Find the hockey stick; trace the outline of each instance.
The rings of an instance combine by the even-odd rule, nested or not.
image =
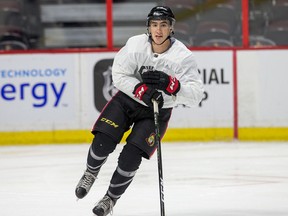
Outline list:
[[[159,114],[159,110],[158,103],[154,100],[152,100],[153,104],[154,112],[155,133],[155,142],[157,146],[157,150],[158,168],[159,184],[160,202],[161,216],[165,216],[164,201],[164,191],[163,178],[162,159],[161,150],[160,135],[159,124],[158,120]]]

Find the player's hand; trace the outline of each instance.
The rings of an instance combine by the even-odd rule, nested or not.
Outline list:
[[[141,75],[144,83],[153,88],[158,89],[164,91],[165,94],[170,95],[175,95],[179,92],[180,88],[180,83],[176,77],[172,77],[161,71],[156,71],[149,71],[145,72]]]
[[[149,87],[144,83],[140,83],[136,85],[133,92],[134,96],[140,100],[141,100],[152,109],[153,109],[153,105],[152,100],[153,98],[158,104],[159,109],[161,109],[163,107],[164,101],[162,94],[162,93],[150,87]]]

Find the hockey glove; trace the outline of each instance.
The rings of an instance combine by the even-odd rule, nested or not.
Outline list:
[[[134,96],[140,100],[141,100],[152,109],[153,109],[153,105],[152,100],[153,98],[158,104],[159,109],[163,108],[164,100],[161,92],[159,92],[156,90],[147,86],[147,85],[143,83],[140,83],[136,85],[133,92]]]
[[[154,71],[148,71],[142,74],[142,78],[144,83],[151,87],[156,89],[163,90],[165,94],[170,95],[175,95],[179,92],[180,88],[180,83],[177,78],[170,76],[165,73],[161,71],[156,71],[158,70]]]

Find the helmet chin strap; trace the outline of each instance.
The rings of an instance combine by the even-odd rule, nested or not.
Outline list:
[[[171,36],[170,35],[166,37],[166,38],[162,43],[158,44],[154,41],[150,33],[149,37],[150,35],[151,41],[152,41],[157,45],[161,45],[167,40],[171,38]]]
[[[170,33],[162,43],[158,44],[154,41],[151,34],[149,30],[149,28],[147,28],[147,31],[149,35],[150,40],[155,43],[155,44],[159,46],[160,45],[164,44],[166,41],[167,40],[171,38],[171,33],[173,36],[174,32],[172,28],[170,30],[172,31]]]

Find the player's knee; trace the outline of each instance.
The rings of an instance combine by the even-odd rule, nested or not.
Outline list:
[[[100,157],[109,155],[112,151],[113,152],[117,144],[117,142],[111,137],[103,133],[99,132],[97,132],[94,136],[92,143],[92,149],[94,153],[97,153],[97,156],[101,156]]]
[[[118,159],[118,166],[122,169],[126,171],[134,171],[138,169],[140,165],[141,164],[143,151],[136,146],[132,144],[127,143],[124,147]]]

